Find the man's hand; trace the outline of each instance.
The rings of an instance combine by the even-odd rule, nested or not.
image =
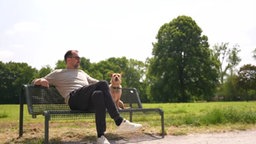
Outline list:
[[[48,88],[49,87],[49,83],[46,79],[42,78],[34,80],[34,85],[40,85]]]

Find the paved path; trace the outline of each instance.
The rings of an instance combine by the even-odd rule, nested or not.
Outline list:
[[[136,136],[132,138],[130,137],[129,139],[125,140],[124,139],[116,141],[111,141],[110,140],[111,144],[125,144],[123,143],[130,144],[134,144],[132,143],[141,144],[256,144],[256,130],[249,130],[247,131],[238,131],[222,133],[218,133],[198,134],[193,134],[181,136],[165,136],[165,138],[162,138],[150,136]]]

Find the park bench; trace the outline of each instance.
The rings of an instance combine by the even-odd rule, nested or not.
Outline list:
[[[23,133],[24,106],[26,101],[29,114],[35,119],[38,115],[44,115],[44,143],[49,143],[49,120],[57,118],[61,119],[64,118],[72,118],[90,113],[93,113],[93,111],[78,111],[70,110],[69,105],[65,104],[64,99],[58,92],[55,87],[48,88],[40,86],[35,86],[30,84],[22,85],[22,88],[20,98],[20,102],[19,125],[19,137],[22,137]],[[123,109],[118,111],[122,113],[128,113],[130,121],[132,121],[134,113],[138,112],[142,112],[146,114],[150,112],[158,113],[160,115],[161,125],[161,134],[164,138],[164,113],[162,109],[158,108],[143,108],[138,92],[135,88],[122,88],[122,100],[128,108]]]

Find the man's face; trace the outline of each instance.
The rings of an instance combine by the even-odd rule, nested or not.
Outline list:
[[[80,58],[77,52],[72,52],[72,56],[68,58],[70,58],[70,62],[69,60],[70,64],[71,67],[76,69],[79,68],[80,64]]]

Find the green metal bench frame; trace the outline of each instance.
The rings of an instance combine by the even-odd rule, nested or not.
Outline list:
[[[27,84],[22,86],[21,94],[19,100],[20,98],[20,102],[19,125],[19,137],[22,137],[23,133],[23,124],[24,110],[24,106],[25,102],[27,103],[28,111],[32,118],[36,118],[37,115],[43,115],[45,120],[44,131],[45,131],[44,138],[44,143],[49,143],[49,122],[53,116],[64,116],[62,115],[73,117],[77,115],[80,115],[88,113],[95,113],[92,111],[78,111],[70,110],[69,106],[64,103],[64,99],[62,97],[54,87],[47,88],[40,86],[36,86],[29,84]],[[154,112],[158,113],[161,117],[161,128],[162,132],[161,133],[162,137],[164,137],[164,111],[159,108],[143,108],[138,92],[135,88],[122,88],[122,95],[121,99],[129,108],[124,109],[118,111],[122,113],[124,112],[129,113],[130,122],[132,121],[134,112]]]

